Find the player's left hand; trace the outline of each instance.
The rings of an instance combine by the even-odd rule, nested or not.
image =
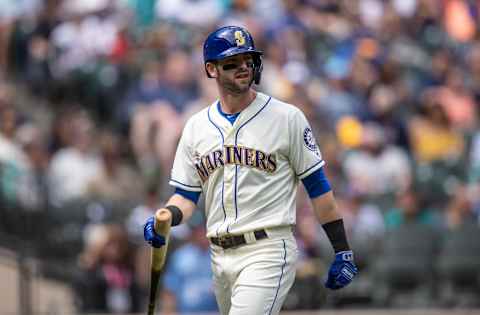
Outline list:
[[[353,251],[342,251],[344,252],[339,252],[335,255],[335,259],[331,265],[329,270],[328,277],[325,283],[325,287],[334,290],[340,289],[348,285],[353,279],[358,272],[358,270],[353,261]]]

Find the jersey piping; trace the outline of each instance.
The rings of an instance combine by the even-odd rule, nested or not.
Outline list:
[[[236,132],[235,137],[235,146],[239,145],[238,144],[238,136],[239,132],[242,128],[256,117],[269,103],[272,97],[270,96],[266,103],[253,116],[240,126]],[[233,223],[237,220],[238,216],[237,194],[237,181],[238,169],[238,165],[235,165],[235,174],[234,193],[235,213],[235,219]],[[229,232],[230,224],[227,227],[227,233]]]
[[[281,273],[278,284],[274,299],[272,305],[270,309],[269,314],[270,315],[272,311],[277,298],[279,289],[281,285],[281,281],[283,276],[284,270],[284,268],[286,264],[286,256],[287,252],[286,251],[286,247],[285,240],[282,239],[283,243],[284,253],[284,258],[283,256],[284,262],[281,268]]]
[[[224,202],[224,180],[222,176],[222,189],[221,196],[222,202],[221,200],[222,205],[222,209],[224,214],[224,220],[222,224],[218,227],[217,228],[216,233],[218,237],[220,227],[225,223],[226,219],[226,212]],[[224,138],[223,134],[221,130],[212,120],[210,116],[210,106],[207,111],[208,119],[213,126],[218,130],[221,136],[222,142],[222,149],[224,146]],[[228,231],[228,226],[227,229]]]

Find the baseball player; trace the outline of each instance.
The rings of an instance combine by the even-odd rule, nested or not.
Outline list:
[[[310,126],[303,113],[296,107],[254,90],[252,84],[259,84],[262,70],[262,52],[256,50],[251,34],[243,28],[235,26],[227,26],[212,32],[206,39],[203,49],[206,74],[217,82],[219,99],[192,117],[186,124],[176,152],[170,183],[176,189],[165,208],[172,212],[172,227],[185,222],[192,214],[201,193],[205,194],[207,226],[207,236],[211,245],[212,270],[216,296],[221,314],[237,315],[268,314],[278,314],[295,277],[295,265],[298,254],[296,243],[292,231],[296,216],[296,193],[298,182],[302,181],[311,199],[316,217],[325,230],[335,252],[335,258],[330,268],[325,286],[334,290],[347,286],[358,272],[353,260],[353,255],[346,238],[343,221],[337,210],[333,194],[323,169],[325,163],[317,145]],[[155,233],[153,216],[146,222],[144,230],[145,240],[155,247],[161,247],[165,242],[164,237]]]

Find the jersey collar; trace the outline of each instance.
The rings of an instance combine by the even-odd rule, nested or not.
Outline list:
[[[217,105],[217,109],[219,113],[223,116],[233,125],[237,117],[239,116],[240,112],[239,112],[232,114],[228,114],[223,112],[221,108],[220,102],[218,100]]]

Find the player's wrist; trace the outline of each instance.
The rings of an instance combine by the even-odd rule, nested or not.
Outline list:
[[[176,226],[180,224],[182,222],[183,218],[183,213],[180,208],[174,205],[168,205],[164,208],[171,212],[172,217],[171,226]]]
[[[347,240],[346,233],[344,227],[343,219],[339,219],[334,221],[323,224],[322,226],[326,233],[329,239],[334,250],[335,254],[342,252],[350,251],[350,247]]]
[[[341,260],[344,261],[348,261],[353,262],[354,259],[353,252],[352,250],[346,250],[348,251],[344,251],[338,252],[335,254],[336,258]]]

